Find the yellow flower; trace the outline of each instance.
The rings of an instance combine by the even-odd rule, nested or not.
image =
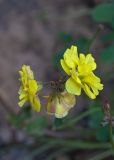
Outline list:
[[[18,104],[21,108],[24,104],[24,103],[28,101],[31,105],[32,108],[38,112],[40,111],[40,101],[36,94],[37,94],[38,90],[39,90],[39,86],[36,80],[34,80],[34,76],[32,71],[30,67],[30,66],[23,65],[22,68],[22,69],[23,70],[19,71],[20,77],[20,79],[19,79],[21,82],[22,83],[18,93],[19,93],[19,98],[20,102]]]
[[[53,95],[55,94],[49,94],[51,95],[47,96],[47,102],[46,109],[47,113],[52,114],[54,114],[56,118],[62,118],[66,116],[71,108],[73,108],[76,103],[76,100],[74,95],[70,94],[65,91],[61,93],[60,93]]]
[[[91,54],[87,54],[86,56],[83,54],[82,53],[78,55],[77,47],[75,46],[71,46],[71,48],[66,50],[64,54],[63,59],[61,59],[61,65],[64,71],[70,76],[68,80],[67,80],[65,85],[67,92],[76,95],[80,95],[81,93],[81,89],[83,89],[88,96],[93,99],[95,99],[98,94],[99,94],[99,90],[102,90],[103,88],[103,84],[101,84],[100,78],[96,76],[93,72],[96,68],[96,64],[94,60],[94,59]]]

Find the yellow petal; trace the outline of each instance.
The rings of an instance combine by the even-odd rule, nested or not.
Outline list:
[[[67,65],[63,59],[61,59],[60,62],[62,67],[67,74],[70,75],[70,69]]]
[[[29,79],[34,79],[34,75],[32,69],[31,71],[30,66],[26,66],[26,71]]]
[[[76,102],[76,99],[74,95],[72,94],[70,94],[65,91],[66,92],[62,92],[61,95],[62,95],[61,98],[61,102],[64,106],[65,108],[69,110],[70,109],[75,106]]]
[[[99,93],[98,89],[92,86],[91,87],[91,88],[94,94],[97,96]]]
[[[18,105],[21,107],[24,105],[27,100],[27,98],[25,98],[19,102]]]
[[[46,112],[49,114],[55,114],[55,110],[56,106],[55,107],[56,103],[55,99],[56,98],[52,99],[52,96],[49,96],[46,106]]]
[[[31,100],[31,105],[34,110],[38,112],[40,111],[40,106],[41,106],[39,98],[35,97],[34,96],[32,102]]]
[[[21,71],[19,71],[20,76],[23,76],[23,72]]]
[[[43,83],[39,82],[37,82],[38,87],[38,91],[42,90],[43,88]]]
[[[56,98],[56,104],[55,117],[57,118],[61,118],[65,117],[68,113],[68,112],[64,106],[63,107],[62,102],[61,104],[58,98]]]
[[[84,84],[83,88],[85,92],[91,99],[95,99],[96,97],[97,96],[93,93],[92,92],[89,87],[85,84]]]
[[[83,82],[84,82],[90,86],[91,87],[93,87],[97,89],[98,90],[102,90],[103,88],[103,84],[101,84],[100,79],[100,78],[96,76],[92,73],[87,76],[83,78]]]
[[[26,65],[23,65],[22,67],[22,71],[25,76],[26,74]]]
[[[34,95],[34,93],[35,95],[38,90],[38,86],[36,81],[34,80],[28,80],[29,88],[29,93]]]
[[[64,60],[65,62],[69,68],[75,68],[75,64],[73,60],[71,58],[71,53],[72,53],[70,49],[67,49],[64,54]]]
[[[79,57],[80,57],[80,62],[81,64],[85,63],[85,55],[81,53]]]
[[[81,65],[83,64],[79,65],[78,66],[78,71],[80,76],[85,76],[89,74],[91,70],[91,68],[87,65],[85,64]]]
[[[81,86],[77,83],[71,78],[69,78],[66,82],[65,86],[68,93],[70,93],[76,95],[80,95],[81,93]]]
[[[26,97],[27,97],[27,94],[25,93],[23,93],[19,95],[19,100],[21,100]]]
[[[94,59],[91,54],[88,54],[86,57],[85,63],[87,64],[91,64],[92,68],[92,70],[96,69],[96,64]]]
[[[72,44],[71,49],[71,57],[73,61],[77,64],[79,59],[78,56],[77,46],[73,46]]]
[[[70,73],[71,71],[71,76],[74,80],[74,81],[80,85],[81,85],[81,81],[78,75],[78,72],[77,74],[75,70],[71,70]]]

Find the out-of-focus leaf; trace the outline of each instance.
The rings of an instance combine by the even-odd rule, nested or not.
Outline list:
[[[90,116],[89,124],[90,128],[97,130],[95,131],[96,139],[99,141],[107,141],[108,139],[108,131],[107,133],[108,129],[107,131],[107,126],[103,127],[101,125],[102,119],[103,121],[104,113],[102,111],[101,109],[98,113],[97,111],[97,114],[95,113]],[[99,101],[96,102],[91,105],[92,108],[100,107],[101,108],[102,107],[100,103],[99,102]]]
[[[114,29],[114,18],[113,16],[111,23],[111,24]]]
[[[98,141],[102,141],[105,142],[109,140],[109,132],[108,125],[104,127],[101,127],[96,133],[96,138]]]
[[[100,127],[101,122],[103,119],[103,114],[100,110],[99,113],[98,111],[96,115],[96,113],[92,114],[91,119],[90,117],[90,122],[89,123],[90,127],[95,129]]]
[[[98,22],[109,22],[111,25],[113,23],[114,13],[114,3],[104,3],[102,4],[101,4],[95,7],[92,11],[92,16],[94,19],[95,20]]]
[[[60,32],[58,35],[59,40],[63,42],[64,44],[64,48],[63,48],[56,53],[55,54],[53,58],[53,64],[56,68],[60,68],[60,60],[63,56],[64,53],[66,49],[70,47],[73,43],[73,38],[71,34],[64,32]]]
[[[60,32],[59,35],[60,40],[61,40],[65,43],[70,43],[74,40],[73,39],[72,35],[64,32]]]
[[[103,50],[101,54],[101,59],[104,61],[110,62],[114,62],[114,45],[111,46]]]
[[[60,68],[60,60],[63,56],[64,53],[66,49],[65,47],[64,49],[62,49],[54,55],[53,59],[53,63],[54,67],[59,68]]]
[[[87,39],[83,38],[80,38],[75,41],[72,40],[71,42],[69,37],[69,43],[66,43],[64,48],[59,51],[54,55],[53,60],[53,64],[56,68],[60,68],[60,60],[63,56],[64,53],[66,49],[71,47],[71,45],[76,45],[78,48],[78,53],[81,52],[83,52],[83,54],[86,48],[87,43]]]
[[[9,117],[9,121],[18,128],[20,128],[25,120],[32,118],[31,117],[31,108],[32,107],[28,106],[24,108],[23,108],[22,112],[18,115],[12,115]]]
[[[39,117],[33,120],[27,124],[26,124],[24,129],[29,133],[42,134],[43,133],[43,129],[46,128],[47,124],[47,119],[44,117]]]
[[[103,41],[106,42],[114,41],[114,31],[113,31],[109,33],[104,36],[103,37]]]
[[[95,131],[96,140],[105,142],[108,141],[109,141],[109,125],[107,124],[104,128],[101,124],[101,122],[102,122],[104,118],[104,114],[102,110],[98,111],[100,112],[97,112],[97,114],[95,113],[90,116],[89,123],[90,128],[94,129]],[[90,106],[93,108],[100,107],[101,109],[102,106],[99,101],[97,101]]]
[[[84,53],[86,50],[86,48],[88,41],[86,38],[80,38],[76,40],[76,44],[74,45],[78,46],[78,53],[81,53],[79,52]]]
[[[63,119],[57,118],[55,118],[54,121],[54,126],[55,128],[60,127],[63,123]]]

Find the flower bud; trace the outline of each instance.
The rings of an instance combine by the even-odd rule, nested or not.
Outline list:
[[[75,106],[76,102],[75,96],[66,92],[65,90],[64,92],[60,93],[53,95],[55,94],[50,94],[47,101],[46,109],[47,113],[52,114],[54,114],[56,118],[62,118],[66,116],[72,107],[73,108]]]

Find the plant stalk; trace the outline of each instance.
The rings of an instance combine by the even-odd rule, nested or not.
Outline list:
[[[112,147],[113,153],[114,151],[114,147],[113,134],[112,121],[112,119],[110,119],[109,124],[109,130],[110,142]]]
[[[97,30],[96,31],[93,35],[91,39],[89,40],[87,44],[86,53],[88,53],[92,44],[96,38],[97,36],[103,28],[103,26],[101,25],[99,25]]]

